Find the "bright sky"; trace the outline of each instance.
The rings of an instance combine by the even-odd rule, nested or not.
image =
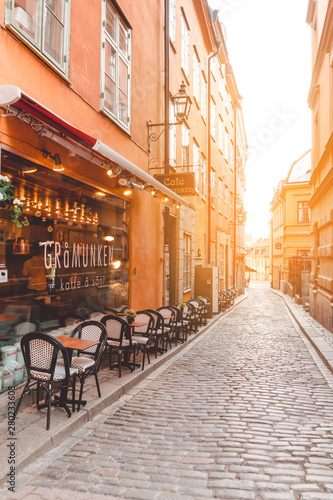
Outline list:
[[[269,205],[279,181],[286,177],[291,164],[311,148],[311,136],[310,113],[307,103],[311,74],[311,29],[305,22],[308,0],[208,0],[211,7],[220,11],[220,18],[226,29],[228,51],[239,91],[243,98],[242,104],[249,147],[246,171],[246,184],[245,207],[247,214],[246,232],[252,235],[254,239],[269,236]]]

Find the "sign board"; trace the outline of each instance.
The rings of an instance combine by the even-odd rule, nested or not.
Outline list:
[[[155,175],[155,179],[162,183],[163,185],[179,195],[192,196],[196,194],[195,189],[195,177],[194,173],[170,173],[172,174]]]

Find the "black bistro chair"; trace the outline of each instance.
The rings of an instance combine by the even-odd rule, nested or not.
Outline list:
[[[21,319],[14,323],[11,327],[9,334],[15,336],[22,337],[26,334],[32,332],[37,332],[41,331],[41,324],[38,320],[34,319],[30,318],[32,319]]]
[[[75,412],[75,388],[76,376],[78,372],[76,368],[70,368],[69,363],[68,354],[66,349],[58,339],[46,333],[38,332],[32,332],[25,335],[21,340],[21,346],[28,378],[16,408],[16,414],[18,413],[20,406],[25,395],[33,391],[37,391],[37,409],[47,408],[47,420],[46,429],[49,430],[50,426],[51,406],[56,406],[63,407],[70,418],[71,414],[64,397],[67,392],[68,388],[72,388],[72,411]],[[39,404],[40,389],[44,389],[46,393],[45,403]],[[52,401],[52,396],[59,390],[61,390],[60,398]],[[62,366],[57,363],[59,355],[62,355],[63,361]]]
[[[93,375],[95,379],[98,395],[98,397],[101,397],[101,393],[98,378],[98,372],[100,368],[101,362],[107,339],[107,334],[105,326],[100,322],[93,320],[86,320],[75,327],[70,336],[86,340],[98,341],[99,343],[78,353],[78,356],[72,358],[71,367],[77,370],[80,383],[80,391],[78,405],[78,411],[80,410],[82,399],[84,383],[88,376]],[[62,364],[63,362],[63,358],[57,363]]]
[[[100,320],[106,328],[107,334],[107,345],[109,349],[109,365],[110,369],[117,367],[119,372],[119,377],[121,377],[122,366],[129,368],[133,372],[135,368],[135,342],[132,341],[130,326],[124,319],[113,315],[106,315]],[[112,363],[112,355],[117,355],[117,363]],[[130,362],[131,355],[133,355],[133,362]]]
[[[155,346],[154,323],[154,318],[150,313],[145,310],[141,311],[138,311],[134,322],[142,323],[146,323],[142,326],[135,326],[133,329],[132,341],[136,343],[135,348],[137,353],[141,351],[143,355],[142,362],[142,370],[144,369],[145,361],[146,354],[147,356],[148,363],[150,363],[149,352],[149,348]]]

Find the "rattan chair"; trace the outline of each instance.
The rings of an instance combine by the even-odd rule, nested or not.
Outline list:
[[[150,363],[149,352],[149,348],[155,345],[154,326],[154,319],[152,315],[145,310],[143,311],[138,311],[134,322],[142,323],[146,323],[142,326],[137,326],[133,328],[132,341],[136,343],[135,349],[137,353],[141,351],[143,355],[142,360],[142,370],[144,369],[145,361],[146,354],[147,356],[148,363]]]
[[[130,327],[128,323],[122,318],[112,315],[106,315],[100,320],[106,328],[107,334],[107,345],[109,349],[109,363],[110,369],[118,367],[119,377],[121,377],[122,366],[129,368],[132,373],[135,368],[135,342],[132,342]],[[117,355],[117,363],[112,363],[112,355]],[[133,362],[130,362],[131,354],[133,357]]]
[[[47,418],[46,429],[49,430],[50,426],[51,406],[56,406],[63,407],[70,418],[71,412],[66,402],[67,391],[70,386],[72,390],[72,411],[75,412],[75,383],[78,370],[69,366],[68,354],[66,349],[58,339],[46,333],[38,332],[32,332],[25,335],[21,340],[21,346],[28,378],[16,408],[16,414],[18,413],[20,406],[25,395],[33,391],[37,391],[37,409],[47,408]],[[45,403],[39,404],[40,389],[44,389],[46,393]],[[52,402],[52,397],[58,390],[62,390],[59,398]],[[62,366],[57,363],[59,355],[62,355],[63,361]]]

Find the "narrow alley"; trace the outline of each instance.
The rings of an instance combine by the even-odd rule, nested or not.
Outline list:
[[[174,358],[140,383],[133,390],[86,425],[63,443],[23,471],[17,479],[22,488],[2,498],[35,500],[46,498],[77,499],[128,498],[150,500],[217,498],[227,500],[333,500],[333,377],[303,335],[280,298],[267,289],[250,286],[249,297]]]

